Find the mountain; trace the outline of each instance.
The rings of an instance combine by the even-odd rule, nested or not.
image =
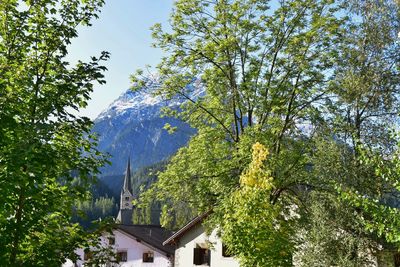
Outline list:
[[[161,97],[151,94],[158,85],[156,81],[149,80],[143,90],[137,91],[128,90],[124,93],[96,118],[93,129],[99,136],[98,147],[100,151],[109,153],[111,156],[110,160],[112,164],[101,169],[103,176],[119,175],[124,173],[128,158],[130,157],[132,171],[167,159],[177,151],[181,147],[187,143],[194,130],[186,124],[178,119],[167,117],[160,117],[161,113],[161,108],[166,106],[177,109],[181,101],[177,100],[173,101],[165,101]],[[178,128],[173,134],[170,134],[163,128],[167,123]],[[202,90],[194,84],[190,85],[194,98]]]

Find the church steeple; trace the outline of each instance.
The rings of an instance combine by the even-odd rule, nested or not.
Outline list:
[[[132,195],[131,178],[130,162],[130,158],[129,156],[128,161],[125,176],[124,180],[123,189],[121,193],[126,192],[130,192]]]
[[[134,198],[133,195],[131,183],[131,175],[130,162],[130,158],[128,158],[128,161],[122,189],[121,188],[120,207],[119,212],[117,217],[117,221],[122,224],[127,225],[128,225],[132,224],[132,220],[133,206],[132,202]]]

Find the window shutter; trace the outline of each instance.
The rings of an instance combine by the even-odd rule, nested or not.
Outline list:
[[[395,253],[394,256],[394,266],[396,267],[400,267],[400,253]]]
[[[211,264],[211,250],[205,250],[205,254],[206,260],[205,258],[205,263],[207,263],[209,267]]]
[[[193,263],[195,265],[201,265],[202,263],[202,249],[200,248],[194,248],[194,252]]]

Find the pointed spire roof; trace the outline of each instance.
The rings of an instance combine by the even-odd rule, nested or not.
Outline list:
[[[130,158],[129,156],[128,161],[125,176],[124,180],[123,189],[124,192],[129,191],[132,195],[131,178],[130,162]]]

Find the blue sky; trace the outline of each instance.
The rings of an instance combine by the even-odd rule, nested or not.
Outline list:
[[[101,51],[109,51],[111,54],[111,59],[105,64],[109,70],[105,73],[107,82],[107,85],[96,85],[88,106],[85,110],[81,110],[80,114],[93,119],[115,99],[130,86],[129,75],[139,68],[143,68],[147,65],[155,66],[159,61],[162,55],[162,51],[151,47],[152,41],[150,27],[154,24],[159,22],[163,24],[168,23],[168,18],[172,8],[173,0],[106,0],[106,4],[103,8],[99,19],[94,21],[92,27],[79,28],[79,37],[74,39],[70,47],[68,59],[72,64],[79,60],[88,61],[91,56],[99,56]]]

